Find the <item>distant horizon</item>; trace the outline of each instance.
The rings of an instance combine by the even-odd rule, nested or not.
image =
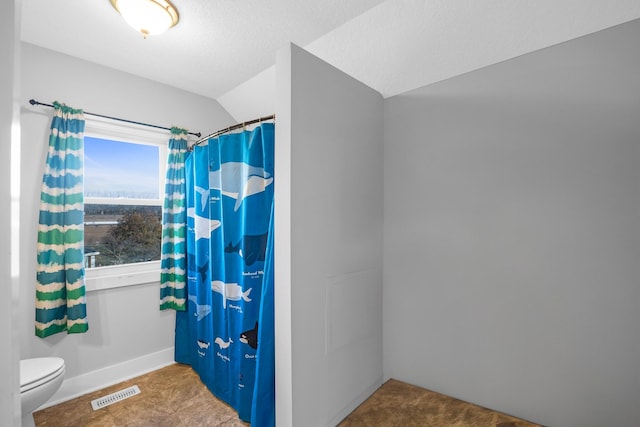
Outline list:
[[[159,172],[159,147],[150,145],[123,142],[85,136],[84,141],[84,197],[109,198],[145,199],[160,199]]]

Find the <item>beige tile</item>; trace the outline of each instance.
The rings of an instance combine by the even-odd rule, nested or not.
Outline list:
[[[37,427],[112,427],[116,426],[137,427],[248,427],[249,423],[239,420],[236,412],[225,403],[215,398],[200,380],[198,375],[189,366],[176,364],[37,412],[34,415]],[[535,424],[392,379],[388,381],[341,423],[339,427],[431,427],[535,427]],[[91,407],[90,401],[136,384],[142,393],[95,411]]]
[[[537,425],[475,405],[392,379],[388,381],[361,405],[357,408],[341,423],[340,427],[396,426],[443,427],[533,427]]]
[[[157,426],[161,427],[192,426],[219,426],[238,416],[235,411],[227,405],[215,398],[201,382],[197,374],[188,366],[176,364],[153,372],[55,406],[36,412],[34,418],[38,427],[103,427],[123,426],[136,427]],[[141,393],[93,412],[90,402],[92,400],[136,384],[140,388]]]

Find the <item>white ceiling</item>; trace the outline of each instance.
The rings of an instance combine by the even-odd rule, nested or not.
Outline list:
[[[631,20],[640,18],[640,0],[298,0],[172,0],[180,14],[180,23],[165,33],[144,39],[124,22],[107,0],[23,0],[21,37],[23,41],[117,69],[215,99],[230,93],[243,83],[273,66],[276,51],[290,42],[297,44],[377,90],[386,97],[400,93]]]

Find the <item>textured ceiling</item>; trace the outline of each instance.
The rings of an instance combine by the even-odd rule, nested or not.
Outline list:
[[[274,65],[276,51],[291,42],[303,47],[382,93],[390,96],[593,32],[640,17],[640,1],[636,0],[284,0],[173,0],[180,13],[180,23],[165,33],[145,40],[125,23],[107,0],[23,0],[21,39],[26,42],[101,64],[216,99],[231,92],[244,82]]]
[[[383,1],[381,0],[268,0],[172,0],[180,15],[179,23],[164,34],[144,39],[124,22],[108,0],[23,0],[21,37],[23,41],[115,68],[206,96],[216,98],[274,63],[276,51],[291,41],[303,46]]]

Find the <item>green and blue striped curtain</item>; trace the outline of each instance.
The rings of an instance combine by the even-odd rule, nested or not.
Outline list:
[[[181,311],[186,310],[186,230],[187,214],[185,200],[185,159],[187,151],[187,130],[173,127],[171,131],[171,137],[168,147],[167,166],[162,221],[161,281],[160,296],[160,310],[173,309]]]
[[[84,277],[84,227],[83,216],[84,206],[83,183],[83,136],[85,124],[83,111],[54,102],[54,114],[52,122],[45,170],[43,178],[39,216],[37,255],[36,311],[35,332],[38,337],[45,337],[65,330],[69,333],[82,333],[88,330],[86,311],[86,297]]]

